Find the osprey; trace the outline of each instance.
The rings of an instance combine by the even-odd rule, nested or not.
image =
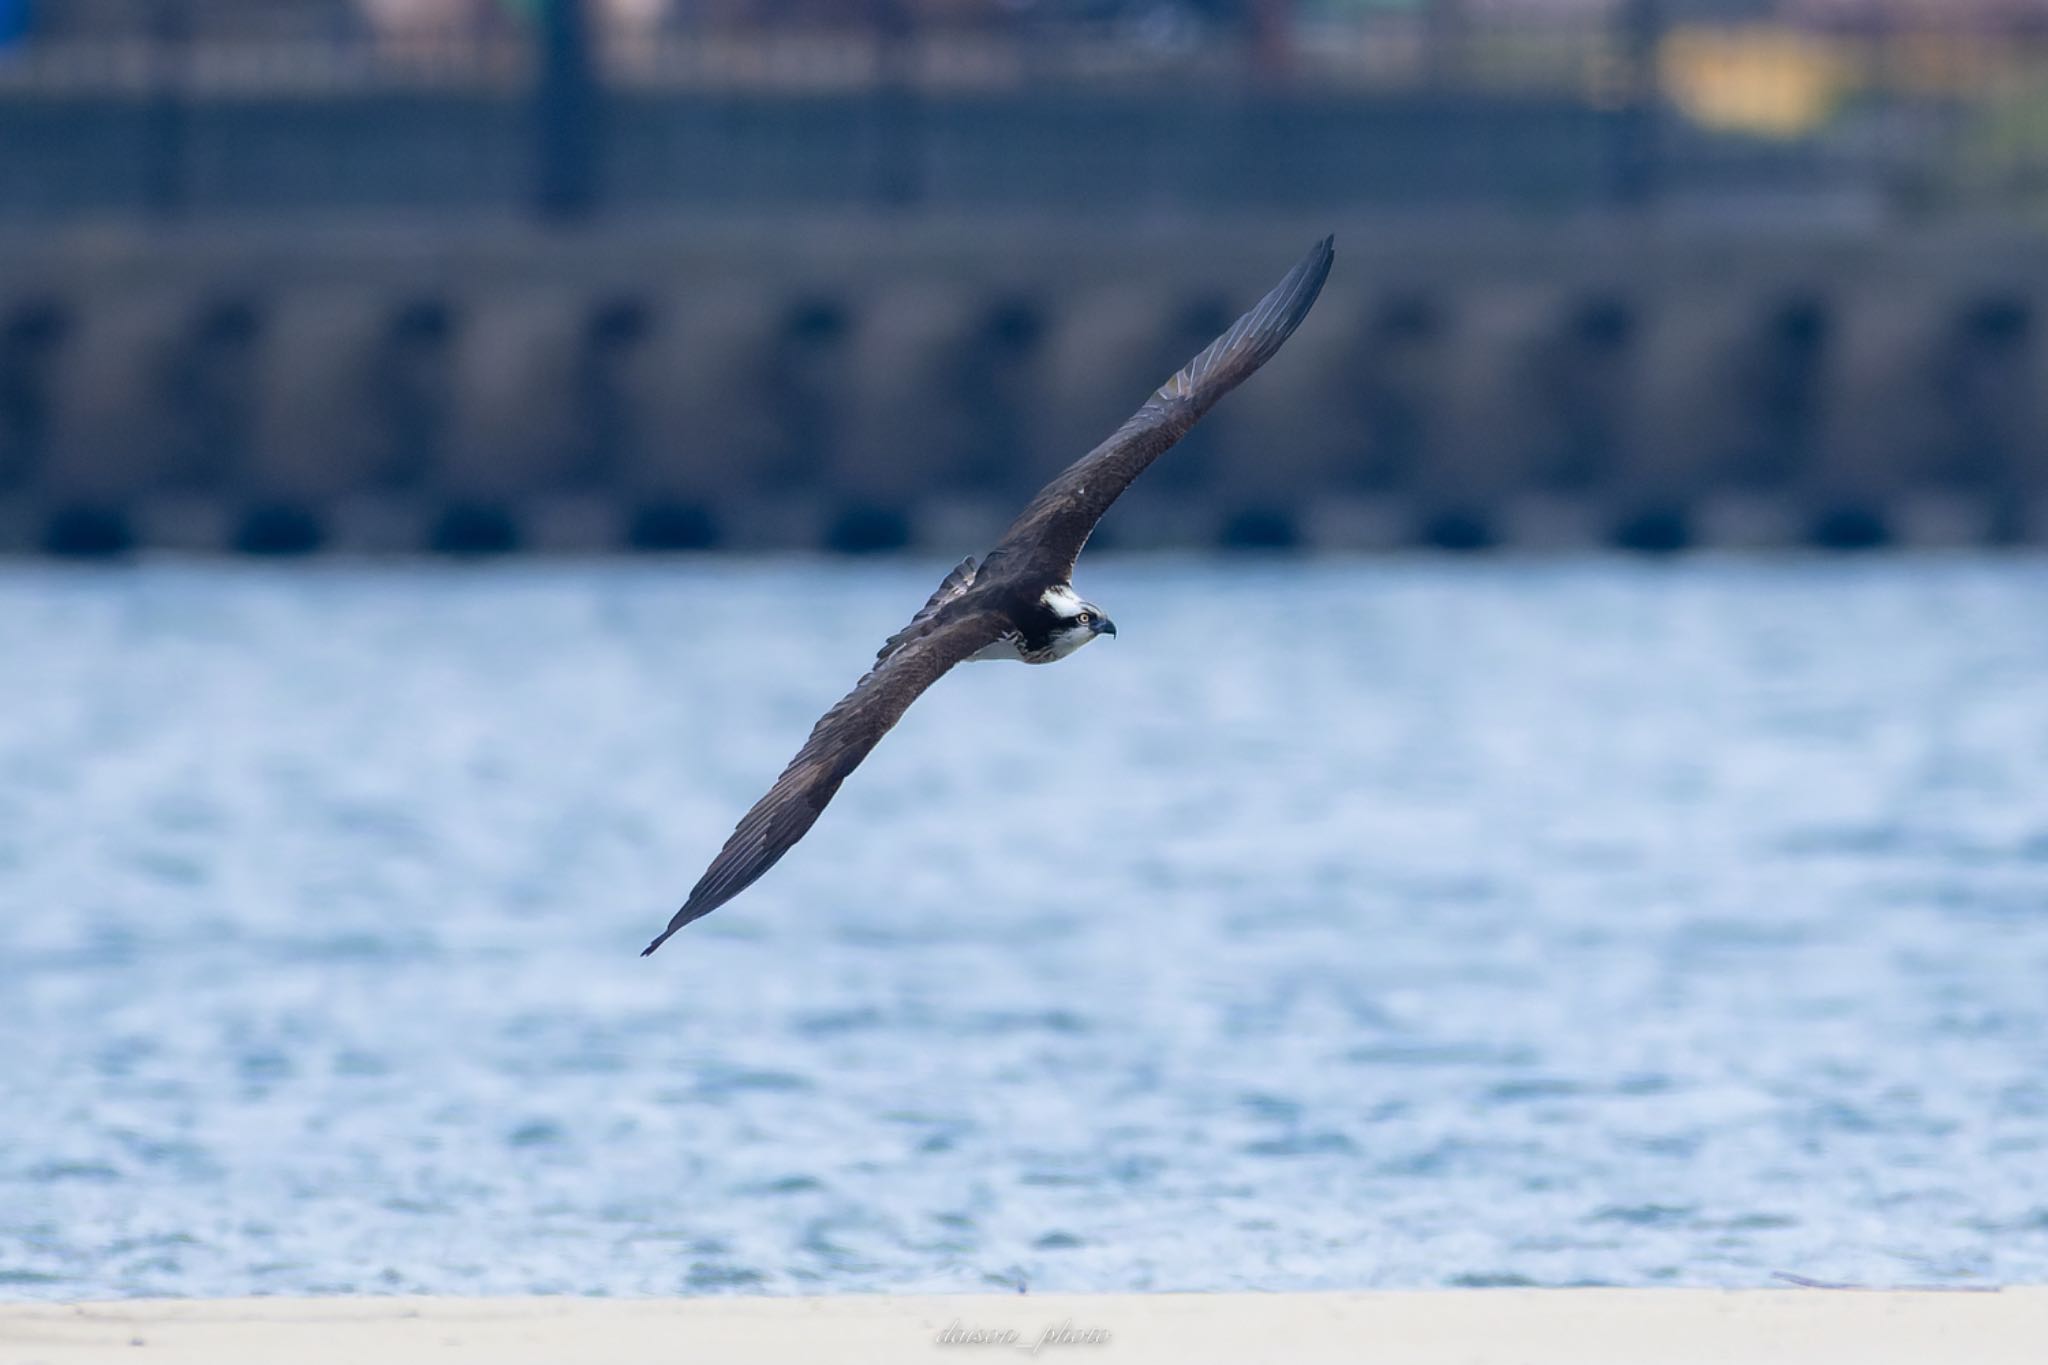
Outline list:
[[[641,954],[651,954],[681,928],[724,904],[756,881],[807,833],[843,782],[923,692],[956,664],[972,660],[1007,659],[1042,665],[1065,657],[1101,635],[1115,636],[1117,628],[1101,608],[1079,596],[1069,583],[1077,557],[1107,508],[1154,460],[1177,442],[1222,397],[1274,356],[1314,304],[1333,262],[1333,238],[1324,238],[1268,295],[1152,395],[1109,439],[1060,474],[1039,493],[979,564],[971,556],[953,569],[907,625],[883,643],[873,667],[847,696],[826,712],[774,785],[748,812],[664,930]]]

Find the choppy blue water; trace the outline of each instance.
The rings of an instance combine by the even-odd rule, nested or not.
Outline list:
[[[201,568],[0,572],[0,1297],[365,1291],[651,1293],[743,1291],[1400,1287],[1503,1283],[1760,1284],[1776,1271],[1865,1283],[1992,1283],[2048,1279],[2048,567],[2038,563],[1238,565],[1107,560],[1082,575],[1123,633],[1052,669],[976,664],[943,681],[855,777],[809,839],[759,886],[645,962],[636,956],[742,811],[945,566],[751,565],[278,571]]]

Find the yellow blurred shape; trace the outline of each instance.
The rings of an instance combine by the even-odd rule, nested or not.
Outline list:
[[[1663,90],[1674,105],[1702,126],[1729,131],[1790,138],[1809,133],[1825,121],[1854,77],[1851,65],[1834,45],[1813,35],[1771,26],[1693,26],[1678,27],[1667,36],[1659,56]]]

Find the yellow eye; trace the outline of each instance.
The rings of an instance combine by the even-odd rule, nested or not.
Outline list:
[[[1091,624],[1093,620],[1093,613],[1083,610],[1076,619],[1078,623],[1085,626]]]

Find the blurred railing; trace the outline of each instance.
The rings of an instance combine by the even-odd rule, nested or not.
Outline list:
[[[1870,214],[1907,209],[2030,212],[2048,179],[2048,0],[996,0],[11,0],[0,3],[0,218],[410,209],[584,212],[911,203],[1014,209],[1043,184],[1049,208],[1075,201],[1184,211],[1499,202],[1570,210],[1659,198]],[[962,174],[975,161],[1008,174]]]

